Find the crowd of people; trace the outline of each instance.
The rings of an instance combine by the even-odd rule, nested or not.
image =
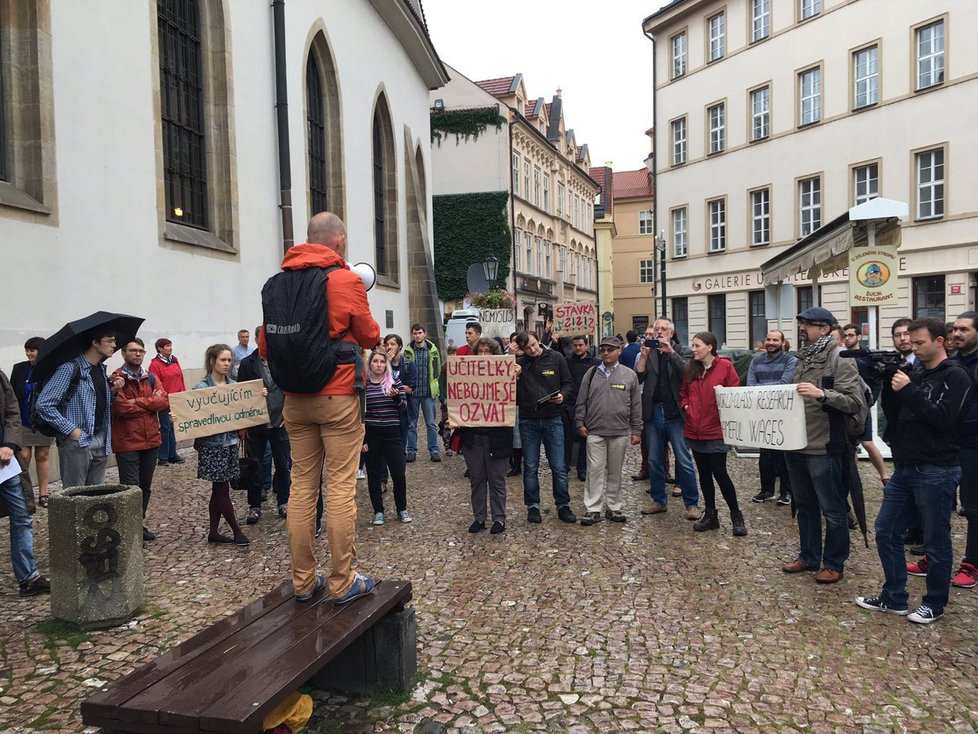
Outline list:
[[[296,598],[305,602],[325,587],[340,604],[372,592],[376,581],[353,570],[357,469],[365,466],[373,526],[384,526],[389,483],[397,520],[411,523],[406,464],[417,461],[420,418],[431,463],[461,451],[471,489],[472,533],[504,534],[507,526],[507,477],[521,476],[527,523],[542,523],[540,469],[545,454],[557,518],[564,523],[628,522],[621,491],[627,447],[642,444],[643,465],[637,479],[648,482],[642,515],[667,513],[670,497],[680,498],[694,533],[720,529],[717,486],[726,506],[733,536],[747,536],[748,530],[731,474],[715,388],[743,384],[732,361],[719,354],[716,336],[703,331],[681,346],[669,318],[659,317],[640,335],[603,338],[594,348],[584,335],[546,345],[531,331],[514,332],[507,340],[485,336],[475,320],[466,327],[466,345],[447,351],[468,359],[508,353],[516,358],[516,426],[480,425],[452,429],[446,425],[446,361],[424,324],[414,323],[408,343],[392,332],[382,338],[360,279],[344,265],[346,231],[338,217],[324,212],[311,220],[308,241],[288,251],[282,273],[299,277],[311,269],[326,269],[328,335],[343,348],[324,383],[298,391],[275,384],[287,357],[273,332],[240,330],[237,345],[214,344],[205,351],[205,375],[194,390],[261,379],[269,413],[268,424],[196,439],[197,478],[211,483],[207,543],[248,545],[231,500],[230,484],[239,479],[242,452],[262,466],[260,479],[248,485],[246,525],[259,523],[268,493],[273,490],[279,517],[286,518]],[[795,451],[760,450],[759,489],[752,501],[791,505],[797,514],[799,552],[782,570],[792,575],[810,571],[819,584],[842,580],[850,545],[858,447],[866,449],[884,487],[875,541],[886,580],[880,592],[857,597],[859,607],[908,616],[913,622],[930,623],[944,614],[950,584],[971,589],[978,580],[978,313],[966,312],[949,325],[932,318],[896,320],[891,330],[895,352],[888,361],[863,351],[858,358],[840,357],[842,348],[859,348],[861,330],[854,324],[840,326],[826,308],[812,307],[797,315],[801,346],[793,353],[783,332],[770,330],[743,378],[745,386],[794,385],[804,404],[808,446]],[[63,486],[103,483],[109,453],[115,453],[121,483],[141,487],[146,516],[156,467],[185,461],[177,451],[167,396],[186,388],[170,339],[158,339],[148,370],[143,367],[147,349],[138,337],[117,345],[115,333],[104,328],[87,334],[77,356],[61,365],[40,390],[31,375],[44,339],[32,338],[24,344],[26,359],[0,380],[4,419],[0,463],[35,461],[39,506],[47,507],[51,439],[31,426],[32,410],[54,429]],[[11,520],[11,557],[22,596],[50,590],[34,561],[29,510],[18,478],[0,485]],[[849,425],[878,399],[886,417],[883,437],[892,452],[894,471],[889,473],[875,443],[871,418],[862,418],[855,432]],[[949,522],[958,490],[967,525],[966,553],[954,574]],[[333,567],[328,579],[317,572],[314,542],[324,514]],[[905,585],[908,573],[927,577],[927,592],[912,613]],[[585,486],[580,516],[573,509],[568,477],[572,467]],[[124,365],[108,375],[103,363],[120,347]],[[907,565],[905,542],[922,555]],[[144,526],[145,542],[156,536]]]

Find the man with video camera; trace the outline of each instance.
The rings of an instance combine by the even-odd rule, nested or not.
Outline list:
[[[956,486],[961,476],[960,459],[957,445],[958,421],[971,391],[971,379],[957,362],[948,359],[945,350],[946,326],[942,320],[929,317],[912,321],[908,327],[910,343],[919,366],[910,373],[903,369],[896,370],[883,386],[882,404],[888,420],[887,433],[896,469],[884,489],[883,502],[875,525],[877,547],[885,578],[881,592],[877,596],[856,598],[856,604],[863,608],[905,616],[914,623],[931,624],[942,616],[948,600],[952,560],[950,520]],[[903,546],[903,536],[916,510],[919,514],[924,536],[927,588],[920,607],[910,613],[906,588],[907,569]]]

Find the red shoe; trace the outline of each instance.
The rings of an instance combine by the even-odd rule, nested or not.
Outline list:
[[[922,556],[918,562],[907,564],[907,573],[910,575],[922,577],[926,576],[930,564],[926,556],[927,555]]]
[[[951,585],[961,588],[972,588],[978,585],[978,568],[971,564],[966,562],[962,562],[957,574],[951,580]]]

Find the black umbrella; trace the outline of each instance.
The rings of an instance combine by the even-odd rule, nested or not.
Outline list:
[[[117,340],[117,348],[121,347],[135,336],[144,319],[128,315],[99,311],[81,319],[67,323],[57,332],[45,340],[40,349],[33,372],[33,378],[39,382],[48,379],[60,365],[77,357],[88,345],[88,337],[93,330],[102,329],[107,327],[115,332]]]

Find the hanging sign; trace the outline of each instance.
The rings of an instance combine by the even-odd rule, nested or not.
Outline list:
[[[897,254],[897,247],[881,246],[858,246],[849,250],[849,288],[850,306],[855,307],[897,305],[897,284],[899,268],[899,258]]]

